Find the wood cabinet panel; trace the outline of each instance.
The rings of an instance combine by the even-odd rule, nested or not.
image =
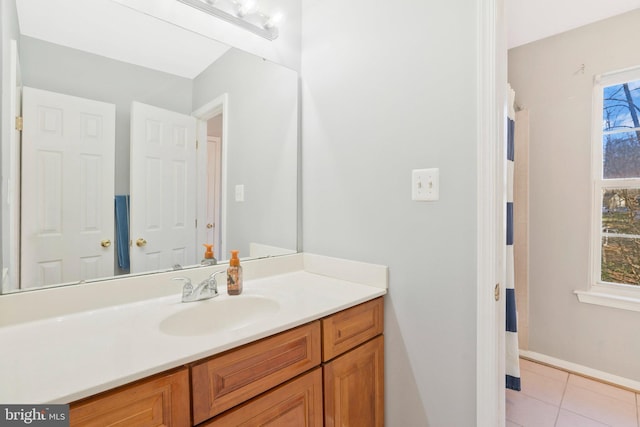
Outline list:
[[[200,423],[288,380],[320,364],[320,322],[317,321],[228,352],[192,366],[192,399],[194,423]]]
[[[326,318],[322,319],[323,335],[323,361],[327,361],[361,344],[378,335],[382,334],[384,322],[383,317],[383,298],[379,298],[340,312]]]
[[[70,404],[70,425],[87,427],[122,426],[150,427],[163,426],[171,426],[175,427],[190,426],[190,410],[189,377],[188,369],[186,368],[167,374],[163,374],[143,380],[85,399]]]
[[[343,426],[358,427],[382,427],[384,422],[384,342],[382,335],[323,365],[325,427]]]
[[[321,367],[316,369],[258,397],[239,407],[227,412],[202,425],[209,427],[229,427],[233,426],[252,427],[323,427],[323,395],[322,372]]]

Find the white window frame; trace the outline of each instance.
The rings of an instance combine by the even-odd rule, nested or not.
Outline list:
[[[602,221],[602,191],[609,188],[640,188],[640,178],[618,179],[603,179],[603,152],[602,148],[603,128],[602,120],[603,112],[603,92],[605,87],[616,85],[631,81],[640,80],[640,66],[628,69],[595,76],[593,88],[592,125],[592,163],[591,168],[592,190],[591,235],[589,288],[585,290],[576,290],[575,292],[580,302],[600,305],[634,311],[640,311],[640,286],[610,283],[601,281]]]

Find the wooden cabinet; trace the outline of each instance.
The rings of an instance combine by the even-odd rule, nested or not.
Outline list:
[[[288,380],[320,364],[320,322],[316,321],[228,352],[192,366],[193,413],[194,423],[200,423]]]
[[[324,397],[325,427],[344,426],[380,427],[384,425],[384,343],[382,334],[383,330],[383,299],[379,298],[343,311],[323,319],[323,347]]]
[[[323,366],[324,374],[324,401],[325,427],[341,426],[362,427],[380,427],[384,425],[384,354],[383,336],[382,335],[336,358]]]
[[[245,404],[226,412],[202,425],[209,427],[221,427],[242,426],[246,427],[261,426],[286,427],[323,427],[323,395],[322,372],[321,368],[317,368],[312,371],[297,378]]]
[[[70,405],[70,426],[130,426],[143,427],[172,426],[177,427],[190,426],[189,375],[187,367],[173,372],[166,373],[123,386],[110,391],[75,402]]]
[[[322,427],[345,426],[379,427],[384,423],[384,377],[383,300],[378,298],[327,317],[194,363],[189,366],[151,377],[71,404],[70,409],[71,426],[169,426],[178,427],[196,425],[220,427],[225,426]]]

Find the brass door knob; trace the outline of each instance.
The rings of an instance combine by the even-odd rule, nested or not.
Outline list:
[[[101,241],[101,246],[105,248],[107,248],[111,246],[111,241],[107,239]]]
[[[211,229],[215,226],[211,223],[208,223],[206,226],[207,229]]]
[[[136,244],[138,247],[142,247],[146,245],[147,243],[146,239],[140,238],[138,240],[137,238]]]

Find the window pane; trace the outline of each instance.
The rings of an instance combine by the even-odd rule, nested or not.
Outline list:
[[[636,132],[635,131],[603,135],[603,179],[626,178],[635,178],[640,177],[640,131]]]
[[[631,129],[640,127],[638,120],[638,113],[640,113],[640,80],[607,87],[605,87],[603,94],[603,131],[610,131],[618,129]]]
[[[630,238],[614,238],[605,236],[602,240],[601,280],[605,282],[634,285],[640,285],[640,239]]]
[[[609,233],[635,235],[640,236],[640,189],[608,189],[603,191],[602,204],[602,229],[603,233]]]

